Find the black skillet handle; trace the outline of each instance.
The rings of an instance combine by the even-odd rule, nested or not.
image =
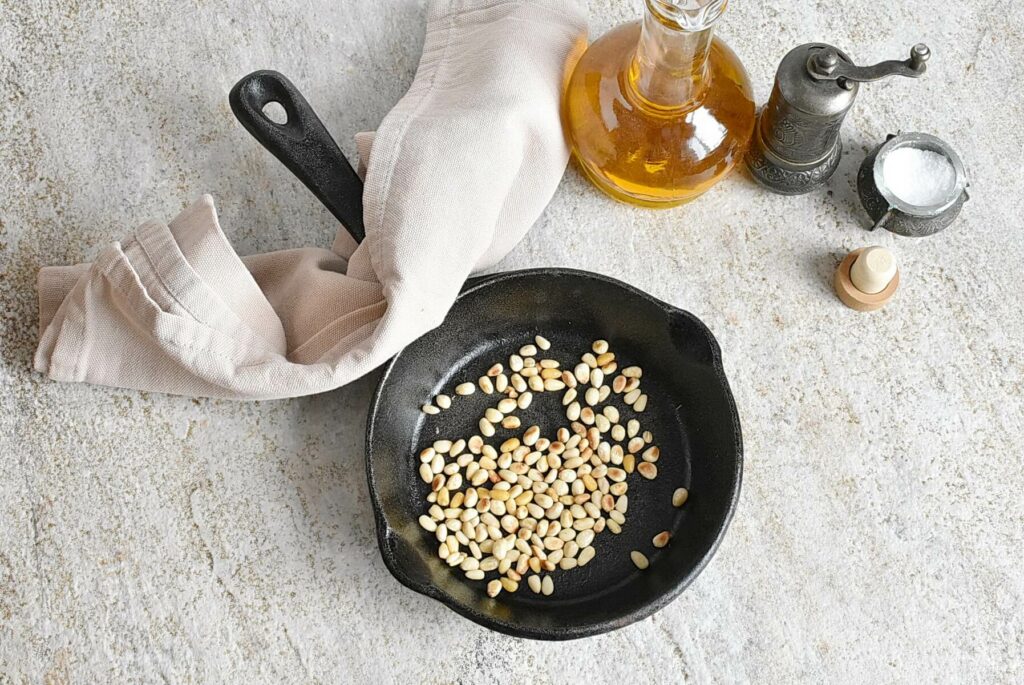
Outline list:
[[[283,74],[270,70],[259,70],[244,77],[231,89],[229,103],[237,119],[261,144],[284,164],[323,204],[345,227],[358,244],[365,238],[362,205],[363,183],[309,104],[294,85]],[[270,102],[277,102],[285,109],[287,122],[279,125],[264,115],[263,108]]]

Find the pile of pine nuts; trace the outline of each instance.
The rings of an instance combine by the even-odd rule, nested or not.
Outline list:
[[[594,538],[606,529],[619,535],[628,511],[628,477],[635,472],[649,481],[657,478],[660,450],[636,417],[626,420],[610,400],[614,394],[637,415],[644,413],[648,400],[641,388],[642,369],[636,365],[621,368],[607,341],[596,340],[571,371],[542,353],[550,351],[550,341],[538,335],[503,364],[495,363],[476,383],[462,382],[453,387],[456,399],[480,393],[501,397],[479,420],[479,434],[454,440],[440,439],[419,453],[419,475],[430,487],[427,512],[418,518],[420,526],[437,537],[439,557],[471,580],[485,580],[489,571],[498,574],[485,585],[488,596],[517,591],[524,577],[532,592],[550,596],[555,590],[550,572],[584,566],[595,558]],[[501,429],[517,431],[525,426],[519,414],[528,410],[536,393],[560,392],[568,425],[558,428],[552,439],[541,436],[539,427],[531,424],[516,436],[487,442]],[[421,410],[432,416],[452,406],[453,397],[442,393]],[[648,558],[639,551],[632,551],[631,560],[641,570],[648,568]],[[682,507],[689,493],[681,487],[672,495],[672,506]],[[668,545],[671,533],[664,530],[651,541],[655,548]]]

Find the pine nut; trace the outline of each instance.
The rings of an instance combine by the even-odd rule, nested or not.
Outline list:
[[[624,395],[623,400],[627,405],[634,405],[638,400],[641,395],[639,388],[628,392]]]
[[[652,543],[656,548],[664,548],[668,544],[672,534],[668,531],[662,531],[653,538]]]
[[[527,429],[523,436],[523,444],[530,446],[534,445],[537,441],[540,435],[540,430],[539,426],[532,426]]]
[[[643,570],[647,569],[649,566],[649,561],[645,555],[638,551],[634,550],[630,554],[631,559],[638,569]]]
[[[639,398],[636,401],[633,406],[634,411],[641,413],[646,409],[648,398],[647,394],[641,394]]]
[[[512,451],[519,447],[521,443],[519,439],[514,437],[506,440],[501,444],[500,451],[503,453]]]
[[[596,358],[594,355],[588,352],[582,355],[581,358],[582,362],[586,364],[591,370],[597,367]]]
[[[430,415],[434,415],[439,414],[441,410],[437,407],[431,404],[425,404],[421,406],[421,411],[425,414]]]
[[[642,435],[643,440],[647,443],[651,443],[653,440],[653,434],[649,431],[644,431]]]
[[[542,581],[542,594],[546,596],[553,594],[554,588],[554,584],[552,579],[550,575],[545,575]]]
[[[626,435],[626,431],[625,427],[620,424],[617,424],[612,427],[610,434],[613,440],[620,442],[625,439]]]
[[[517,405],[519,409],[524,410],[528,409],[532,402],[533,398],[533,394],[530,392],[523,392],[517,399]]]
[[[472,395],[475,391],[475,386],[471,383],[465,382],[460,384],[455,387],[455,392],[457,395],[464,396]]]
[[[645,461],[653,463],[657,462],[660,456],[660,449],[656,446],[652,446],[643,452],[642,457]]]
[[[479,428],[481,433],[486,437],[492,437],[495,433],[495,429],[493,424],[485,418],[481,418],[479,422]]]
[[[538,376],[532,376],[529,378],[528,385],[529,389],[535,392],[543,392],[546,388],[545,382]],[[563,389],[564,388],[564,384],[559,383]],[[553,380],[548,382],[554,382]]]
[[[625,387],[627,381],[626,376],[620,375],[615,377],[612,384],[612,388],[615,393],[618,394],[622,393]]]
[[[489,368],[486,375],[493,378],[498,376],[503,373],[504,368],[502,364],[496,363]]]
[[[490,377],[486,376],[481,376],[478,380],[478,384],[482,392],[486,394],[492,394],[495,389],[492,381]]]
[[[509,416],[504,418],[501,422],[501,426],[506,429],[515,429],[520,427],[521,423],[520,419],[515,416]]]
[[[677,488],[672,495],[672,503],[674,507],[682,507],[688,499],[688,490],[685,488]]]
[[[580,551],[577,557],[579,567],[580,566],[584,566],[594,558],[596,551],[593,547],[585,546]],[[591,531],[583,531],[587,533]]]
[[[574,374],[578,382],[582,384],[588,383],[590,378],[590,367],[584,363],[579,363],[574,370]]]
[[[549,391],[559,391],[565,389],[565,384],[559,379],[548,379],[543,382],[543,386],[544,390]]]
[[[581,415],[581,410],[579,402],[572,402],[568,407],[566,411],[566,416],[568,420],[573,421],[580,419]]]
[[[624,471],[628,474],[633,473],[635,469],[636,463],[634,454],[628,454],[623,457],[622,465]]]
[[[590,382],[592,386],[596,388],[600,388],[604,383],[604,372],[599,369],[593,369],[590,374]]]
[[[498,580],[492,580],[487,584],[486,589],[487,595],[493,598],[497,596],[501,592],[502,588],[502,583]]]
[[[638,433],[640,429],[640,423],[635,419],[630,419],[627,424],[627,436],[631,438],[635,437]]]
[[[594,421],[595,425],[601,433],[605,433],[609,431],[611,427],[611,423],[607,417],[603,414],[596,414],[594,417]]]
[[[642,438],[638,437],[634,437],[628,442],[627,447],[628,452],[635,454],[640,452],[643,448],[645,443],[643,442]]]
[[[642,378],[642,369],[637,366],[628,366],[621,371],[622,375],[628,378]]]
[[[597,355],[596,360],[598,367],[603,367],[607,365],[612,362],[615,358],[615,354],[607,351]]]
[[[592,349],[595,354],[603,354],[607,352],[609,348],[609,344],[606,340],[600,339],[594,341],[592,345]]]
[[[547,350],[551,348],[551,343],[547,339],[540,335],[536,335],[534,339],[536,344],[539,349],[543,350]]]
[[[509,380],[507,376],[503,373],[499,373],[495,378],[494,383],[495,390],[499,393],[504,393],[509,387]]]
[[[567,406],[575,400],[577,396],[577,391],[573,388],[569,388],[563,396],[562,401],[563,406]]]
[[[524,358],[530,357],[534,357],[537,353],[537,347],[531,344],[527,344],[520,348],[519,353]]]
[[[654,463],[646,462],[642,462],[636,466],[636,470],[645,478],[652,480],[657,477],[657,468]]]

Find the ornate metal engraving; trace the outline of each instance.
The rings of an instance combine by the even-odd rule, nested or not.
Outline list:
[[[837,140],[831,152],[819,165],[808,169],[794,170],[777,164],[765,156],[763,148],[759,141],[755,141],[747,157],[747,165],[755,180],[777,193],[791,195],[806,193],[825,184],[835,171],[842,156],[842,148],[841,141]]]

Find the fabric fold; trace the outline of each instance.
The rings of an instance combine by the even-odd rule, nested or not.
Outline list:
[[[38,279],[41,333],[34,368],[54,379],[188,395],[238,399],[272,399],[331,390],[364,375],[441,322],[471,271],[489,267],[506,255],[539,217],[562,177],[569,153],[560,124],[560,98],[564,72],[586,41],[585,18],[570,0],[445,0],[430,4],[423,54],[411,87],[374,132],[356,137],[365,179],[363,203],[367,238],[355,249],[342,228],[331,249],[310,246],[239,258],[219,224],[212,197],[204,196],[168,224],[151,220],[100,252],[93,264],[42,268]]]

